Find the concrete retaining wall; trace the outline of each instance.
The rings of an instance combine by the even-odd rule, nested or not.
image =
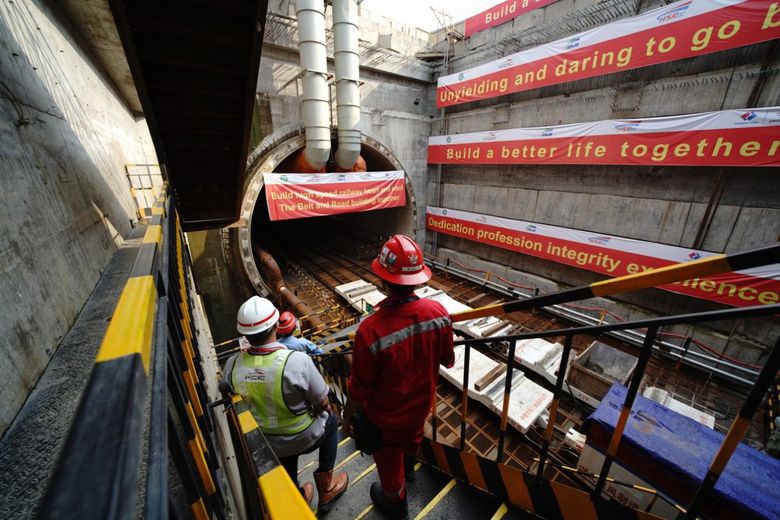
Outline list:
[[[125,164],[155,162],[145,122],[136,120],[58,12],[38,1],[0,3],[0,147],[4,151],[0,167],[0,308],[4,314],[0,326],[0,435],[8,427],[95,285],[105,265],[129,232],[136,213],[125,174]]]

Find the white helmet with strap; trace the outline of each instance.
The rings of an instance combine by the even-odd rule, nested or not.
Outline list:
[[[253,296],[241,305],[237,317],[237,331],[242,334],[247,335],[252,335],[264,332],[272,328],[277,322],[279,318],[279,313],[275,306],[267,299],[257,296]]]

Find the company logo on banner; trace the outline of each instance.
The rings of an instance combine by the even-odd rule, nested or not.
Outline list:
[[[523,14],[553,3],[558,0],[507,0],[496,5],[480,13],[465,20],[465,25],[464,36],[469,37],[475,33],[483,30],[497,26],[518,17]]]
[[[273,221],[367,211],[402,206],[406,204],[404,171],[388,171],[382,172],[307,174],[287,173],[283,174],[265,173],[264,178],[266,198],[270,219]]]
[[[504,57],[497,60],[438,79],[437,96],[437,107],[444,107],[632,69],[654,65],[767,41],[780,37],[780,3],[769,0],[685,0],[635,17],[617,21],[570,37]],[[494,10],[489,10],[479,16],[484,16]],[[499,17],[501,23],[509,19]],[[540,8],[541,2],[533,5]],[[490,26],[482,23],[483,28]]]
[[[607,235],[594,235],[590,232],[574,229],[527,222],[443,208],[427,207],[426,228],[430,230],[600,273],[615,277],[633,274],[681,262],[689,261],[714,255],[714,253]],[[737,307],[777,303],[780,299],[780,263],[768,266],[680,282],[661,286],[665,290]]]
[[[735,110],[637,120],[612,120],[564,125],[551,128],[524,128],[443,136],[429,137],[428,162],[434,164],[587,164],[709,166],[780,166],[780,107],[755,108],[751,111]]]

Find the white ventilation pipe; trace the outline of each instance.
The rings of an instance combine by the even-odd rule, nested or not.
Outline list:
[[[297,9],[300,63],[303,70],[302,85],[302,113],[305,131],[305,158],[313,169],[319,170],[325,166],[330,155],[331,146],[329,112],[329,92],[327,84],[327,52],[325,42],[325,25],[324,0],[297,0]]]
[[[335,156],[335,161],[340,168],[347,170],[351,169],[357,161],[361,151],[361,133],[359,129],[360,115],[359,70],[357,7],[355,0],[333,0],[333,10],[334,50],[337,108],[338,146]]]

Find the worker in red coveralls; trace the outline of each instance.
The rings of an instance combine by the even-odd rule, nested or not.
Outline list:
[[[354,412],[362,406],[365,415],[381,432],[383,446],[373,454],[381,483],[373,483],[370,491],[371,499],[376,509],[392,517],[405,518],[408,514],[405,484],[405,464],[410,473],[415,454],[422,440],[425,424],[433,403],[440,364],[451,367],[454,363],[452,324],[449,314],[440,303],[416,297],[414,287],[431,279],[432,273],[423,261],[422,250],[416,242],[404,235],[395,235],[386,242],[372,265],[372,270],[383,279],[388,297],[377,305],[374,313],[361,322],[354,339],[353,364],[348,386],[349,398],[344,414],[347,431],[351,431],[351,419]]]

